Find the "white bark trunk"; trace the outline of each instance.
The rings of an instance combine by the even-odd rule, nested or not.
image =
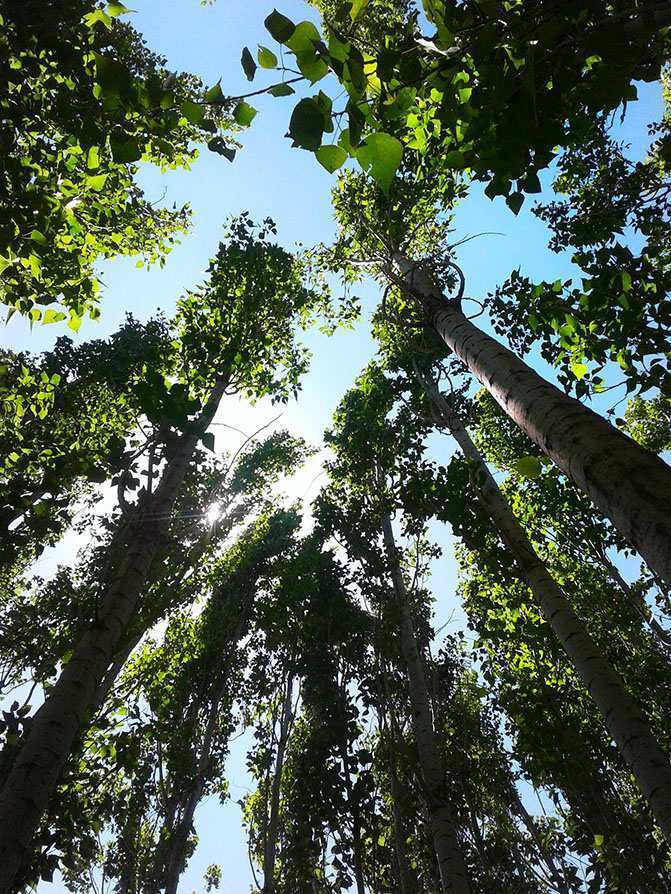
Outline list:
[[[671,838],[671,766],[637,707],[627,693],[623,683],[573,611],[565,595],[535,551],[521,526],[510,509],[497,484],[459,418],[442,395],[428,386],[447,426],[467,458],[478,470],[473,479],[480,501],[500,536],[514,557],[522,578],[529,586],[537,603],[600,711],[606,725],[650,806],[653,815],[667,838]]]
[[[671,468],[655,455],[645,450],[594,412],[546,381],[515,355],[469,321],[458,307],[446,298],[425,269],[398,252],[394,260],[409,289],[422,303],[429,321],[447,345],[466,365],[510,417],[579,488],[588,494],[603,514],[609,518],[661,579],[671,583]]]
[[[469,894],[470,888],[463,853],[456,833],[455,818],[447,798],[445,772],[436,737],[424,668],[415,635],[411,609],[396,550],[390,515],[383,512],[381,516],[382,531],[387,559],[389,563],[394,591],[399,604],[401,615],[400,641],[402,653],[406,664],[412,710],[412,723],[431,822],[434,846],[438,862],[443,894]]]
[[[288,742],[290,728],[293,721],[293,675],[287,677],[281,711],[278,744],[273,778],[271,786],[271,796],[268,825],[265,836],[263,869],[264,879],[263,894],[272,894],[275,890],[275,868],[280,815],[279,816],[281,788],[286,748]]]
[[[84,633],[58,680],[34,718],[25,742],[0,793],[0,894],[11,894],[15,877],[29,851],[33,837],[77,736],[94,702],[98,686],[109,666],[132,617],[149,572],[153,558],[169,523],[171,511],[198,441],[211,422],[227,384],[222,381],[215,386],[193,431],[183,436],[175,454],[167,465],[159,486],[146,502],[144,511],[135,524],[126,555],[104,598],[95,623]]]

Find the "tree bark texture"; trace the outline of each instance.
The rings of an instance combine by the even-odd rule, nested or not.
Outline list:
[[[274,894],[275,888],[275,868],[280,816],[280,802],[282,779],[286,749],[293,720],[293,677],[290,673],[286,679],[280,717],[280,726],[277,751],[272,782],[269,815],[264,844],[263,871],[264,877],[263,894]]]
[[[412,708],[412,724],[431,823],[433,841],[438,863],[443,894],[469,894],[470,888],[463,852],[457,836],[455,818],[447,797],[445,772],[435,732],[424,667],[415,636],[413,620],[406,587],[398,560],[390,515],[383,511],[381,520],[385,551],[390,567],[394,592],[398,601],[401,615],[400,644],[407,671],[410,697]]]
[[[671,468],[658,457],[643,448],[591,410],[545,380],[515,355],[468,320],[457,304],[448,300],[426,269],[397,252],[394,261],[410,292],[421,301],[429,322],[451,350],[461,359],[507,414],[580,489],[588,494],[598,508],[638,551],[653,571],[664,581],[671,582]]]
[[[540,558],[514,515],[460,419],[443,395],[428,386],[445,424],[478,474],[473,476],[479,499],[501,538],[515,559],[521,578],[529,587],[538,605],[600,711],[609,732],[635,778],[657,822],[667,838],[671,839],[671,766],[637,707],[626,691],[622,681],[573,611],[567,598]]]
[[[216,385],[191,431],[183,435],[162,476],[160,484],[149,498],[131,530],[127,551],[116,575],[105,595],[95,621],[75,646],[73,654],[41,708],[36,712],[29,732],[0,794],[0,894],[11,894],[13,882],[31,845],[32,839],[87,715],[94,706],[97,689],[107,671],[133,615],[150,570],[153,558],[169,524],[171,511],[199,439],[212,421],[226,387],[226,381],[219,381]]]

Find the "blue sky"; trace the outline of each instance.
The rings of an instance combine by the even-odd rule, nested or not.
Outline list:
[[[334,181],[307,152],[292,148],[285,136],[293,99],[254,98],[259,113],[251,129],[240,136],[244,145],[233,164],[205,150],[189,172],[142,171],[141,179],[151,200],[159,199],[166,188],[166,203],[189,201],[194,210],[193,229],[172,252],[163,269],[138,270],[134,260],[114,260],[103,267],[102,318],[96,325],[87,320],[75,340],[105,336],[116,328],[127,311],[144,320],[159,308],[169,315],[184,290],[198,283],[217,245],[226,217],[247,209],[257,219],[270,216],[277,222],[280,241],[288,246],[329,240],[334,231],[328,194]],[[221,78],[224,93],[235,96],[251,89],[239,65],[242,46],[273,45],[262,24],[274,0],[222,0],[204,7],[194,0],[126,0],[136,10],[131,21],[144,34],[150,47],[166,56],[171,69],[196,72],[209,85]],[[531,277],[550,279],[571,275],[569,259],[548,253],[546,227],[530,213],[527,204],[516,219],[501,200],[492,203],[476,190],[457,213],[455,239],[483,231],[498,231],[504,235],[478,238],[459,248],[459,260],[467,275],[467,296],[482,297],[519,265]],[[330,339],[312,332],[307,338],[315,356],[299,402],[286,409],[282,422],[317,445],[339,399],[374,352],[365,320],[378,299],[378,288],[369,283],[357,290],[364,302],[364,318],[353,332],[341,332]],[[222,808],[212,802],[204,804],[196,814],[200,845],[183,878],[179,894],[203,890],[202,874],[209,863],[220,863],[223,871],[222,890],[229,894],[248,892],[251,878],[236,804]],[[450,629],[455,629],[462,617],[453,597],[454,570],[447,530],[434,529],[446,552],[434,567],[433,587],[436,598],[436,627],[452,618]],[[655,85],[641,87],[639,102],[631,104],[622,134],[640,155],[646,144],[646,126],[661,110],[660,90]],[[25,322],[15,317],[8,326],[0,329],[0,345],[37,351],[48,348],[63,330],[55,326],[37,327],[31,332]],[[276,414],[265,405],[251,409],[233,401],[224,406],[220,419],[250,430]],[[234,744],[229,769],[233,802],[245,789],[244,739]],[[279,9],[295,21],[315,17],[312,10],[299,0],[276,0]],[[69,540],[46,558],[42,574],[57,561],[70,561],[76,541]],[[437,437],[431,441],[437,459],[444,461],[451,451],[448,441]],[[292,490],[301,495],[310,484],[318,466],[312,466]],[[217,448],[228,445],[223,429],[217,429]],[[61,891],[60,885],[41,884],[40,891]],[[548,377],[552,373],[541,364],[535,363]]]

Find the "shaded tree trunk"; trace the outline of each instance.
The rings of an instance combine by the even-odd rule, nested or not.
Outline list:
[[[210,703],[209,714],[201,746],[195,764],[195,772],[191,787],[181,794],[182,808],[179,818],[169,833],[167,853],[164,859],[164,874],[165,894],[176,894],[180,877],[185,868],[188,839],[192,829],[196,810],[203,796],[205,786],[211,773],[212,745],[221,716],[222,705],[229,682],[228,673],[231,663],[230,657],[222,668],[220,684]],[[229,641],[231,645],[236,645],[245,634],[253,601],[251,596],[242,609],[242,613]],[[160,877],[160,867],[157,867],[156,877]]]
[[[395,719],[389,696],[386,667],[384,663],[380,675],[380,690],[383,694],[382,713],[383,724],[386,729],[386,737],[383,730],[383,738],[386,738],[386,751],[389,768],[392,816],[394,832],[394,848],[397,866],[399,890],[400,894],[417,894],[418,884],[416,875],[411,868],[407,852],[408,833],[403,808],[403,793],[401,784],[398,777],[397,762],[397,739],[398,733]]]
[[[407,850],[408,833],[401,805],[402,800],[401,789],[397,773],[395,749],[390,743],[388,750],[390,781],[392,800],[392,813],[394,832],[394,848],[397,866],[399,887],[400,894],[416,894],[418,886],[416,877],[410,866]]]
[[[455,818],[448,801],[444,768],[434,728],[425,672],[415,635],[411,609],[397,554],[390,515],[384,511],[380,516],[386,556],[389,563],[394,591],[401,612],[400,629],[401,649],[406,665],[413,716],[412,723],[431,822],[433,840],[444,894],[469,894],[470,888],[463,853],[457,836]]]
[[[267,829],[265,833],[263,865],[264,882],[262,890],[263,894],[274,894],[275,888],[275,868],[280,817],[279,813],[281,788],[286,748],[293,719],[293,675],[289,673],[286,680],[280,718],[280,728],[274,772],[271,788],[270,806]]]
[[[112,660],[135,611],[155,554],[169,524],[171,511],[199,439],[211,423],[225,390],[226,382],[221,380],[215,386],[198,419],[182,437],[153,494],[149,495],[137,518],[131,526],[126,554],[114,579],[106,592],[95,622],[83,635],[73,650],[73,654],[44,703],[35,715],[25,741],[0,794],[0,893],[10,894],[13,881],[30,849],[31,841],[79,732],[94,704],[96,691]]]
[[[397,252],[394,261],[411,293],[421,302],[428,320],[445,343],[466,365],[507,414],[580,489],[589,495],[599,509],[638,551],[652,570],[668,583],[671,579],[671,468],[655,455],[647,451],[591,410],[546,381],[515,355],[469,321],[458,305],[445,297],[427,270]]]
[[[361,819],[359,806],[356,800],[351,780],[351,768],[349,756],[349,746],[347,736],[346,718],[347,708],[347,679],[344,675],[340,685],[340,700],[343,722],[343,732],[344,736],[339,743],[340,757],[343,767],[343,775],[345,787],[347,794],[347,803],[352,819],[352,833],[353,871],[357,894],[365,894],[365,886],[364,875],[361,857]]]
[[[95,691],[91,707],[91,713],[95,714],[103,708],[117,678],[121,672],[131,654],[140,642],[142,638],[143,632],[132,637],[128,644],[115,653],[109,667]]]
[[[570,894],[570,889],[563,874],[559,870],[553,857],[543,841],[535,821],[525,808],[516,789],[511,787],[511,812],[520,819],[536,846],[540,858],[547,868],[549,875],[556,890],[562,894]]]
[[[659,651],[668,662],[671,657],[668,651],[671,647],[671,632],[665,630],[657,620],[641,595],[635,592],[634,588],[626,581],[618,569],[610,560],[605,550],[601,544],[593,544],[593,549],[596,557],[610,578],[626,596],[631,604],[649,628],[656,640],[662,647]]]
[[[422,380],[440,412],[446,426],[478,473],[473,478],[478,497],[499,535],[514,557],[522,579],[529,587],[537,603],[600,711],[608,730],[635,778],[657,822],[667,838],[671,838],[671,766],[637,707],[625,690],[623,683],[573,611],[565,595],[535,551],[521,526],[510,509],[498,486],[458,416],[443,395]]]

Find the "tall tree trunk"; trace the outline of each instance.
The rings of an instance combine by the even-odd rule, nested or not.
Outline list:
[[[402,794],[397,772],[395,748],[393,742],[393,733],[390,728],[389,733],[388,756],[392,802],[392,814],[394,833],[394,847],[396,859],[400,894],[416,894],[418,888],[416,877],[411,868],[407,850],[407,844],[408,834],[402,808]]]
[[[565,595],[533,548],[523,529],[515,517],[460,419],[444,396],[424,382],[441,413],[442,418],[466,457],[479,472],[473,478],[479,499],[497,531],[515,559],[521,578],[530,588],[538,605],[603,716],[605,724],[650,806],[653,815],[666,836],[671,839],[671,766],[637,707],[626,692],[623,683],[573,611]]]
[[[353,871],[357,894],[365,894],[365,885],[363,867],[361,857],[361,834],[362,830],[360,813],[351,782],[351,770],[346,725],[343,725],[344,738],[339,741],[340,758],[342,762],[344,782],[347,795],[347,803],[352,819],[352,835]],[[347,702],[347,679],[344,675],[340,685],[340,701],[342,710],[343,724],[346,716]]]
[[[446,344],[466,365],[508,415],[578,487],[589,495],[599,509],[638,551],[651,568],[667,583],[671,582],[671,468],[655,455],[647,451],[591,410],[546,381],[515,355],[477,327],[465,317],[457,303],[448,300],[427,270],[400,253],[396,253],[394,261],[410,292],[421,301],[429,322]]]
[[[390,516],[387,512],[381,512],[381,523],[386,555],[389,563],[394,591],[400,610],[400,644],[406,666],[413,714],[412,723],[431,822],[433,839],[444,894],[469,894],[470,888],[463,853],[457,836],[455,818],[448,801],[445,772],[434,728],[425,672],[416,639],[410,604],[397,553]]]
[[[111,662],[107,670],[102,679],[96,688],[91,705],[91,713],[95,714],[103,708],[111,691],[113,686],[131,654],[140,642],[144,633],[139,633],[132,637],[130,641],[113,655]]]
[[[607,574],[625,595],[631,604],[649,628],[655,639],[662,647],[659,651],[668,662],[671,657],[668,651],[671,647],[671,632],[664,629],[654,616],[652,611],[640,594],[636,593],[634,589],[624,578],[617,567],[611,562],[602,544],[593,544],[592,547],[596,557]]]
[[[13,881],[28,852],[35,832],[78,734],[93,705],[97,688],[108,668],[134,613],[158,546],[169,524],[171,512],[198,441],[213,419],[227,384],[222,379],[216,385],[191,431],[183,435],[162,476],[159,486],[147,499],[137,520],[132,525],[126,554],[103,600],[95,622],[81,637],[55,685],[33,719],[29,732],[0,794],[0,894],[10,894]]]
[[[195,773],[189,788],[181,794],[182,808],[179,818],[169,832],[167,852],[163,859],[164,873],[158,865],[155,874],[157,878],[163,874],[165,894],[176,894],[180,877],[185,868],[188,839],[192,829],[196,810],[202,798],[208,776],[211,771],[212,745],[221,716],[222,705],[229,683],[228,674],[231,664],[230,656],[226,660],[221,671],[221,680],[216,692],[211,699],[208,718],[202,742],[195,765]],[[246,631],[253,602],[253,593],[242,606],[242,612],[228,643],[234,647],[240,642]]]
[[[535,821],[524,806],[515,787],[513,785],[510,792],[511,798],[511,813],[519,818],[534,842],[541,860],[547,868],[549,875],[556,890],[560,894],[570,894],[570,890],[564,874],[560,872],[551,853],[544,843]]]
[[[177,894],[180,877],[185,867],[185,858],[189,835],[192,827],[196,809],[202,797],[204,786],[204,777],[199,774],[183,805],[183,810],[176,824],[171,833],[166,860],[166,865],[164,878],[165,894]]]
[[[417,894],[418,886],[417,878],[410,866],[407,850],[408,835],[403,808],[403,798],[402,787],[398,777],[397,764],[397,730],[392,708],[390,703],[386,681],[386,668],[382,667],[382,682],[381,689],[384,693],[383,712],[382,716],[386,726],[386,750],[389,768],[392,816],[394,832],[394,847],[397,865],[399,894]]]
[[[275,868],[280,817],[279,812],[282,779],[286,749],[293,717],[293,675],[289,673],[286,680],[280,718],[280,727],[273,779],[271,786],[271,795],[268,825],[266,831],[264,845],[263,870],[264,877],[263,894],[274,894],[275,888]]]
[[[149,618],[134,619],[133,627],[139,627],[138,631],[131,634],[127,645],[123,646],[116,652],[108,669],[96,690],[93,703],[93,712],[99,711],[103,706],[117,678],[123,669],[128,658],[142,639],[146,630],[160,619],[162,611],[165,611],[165,605],[156,612],[152,612]],[[179,572],[175,580],[170,585],[173,593],[183,582],[189,570],[197,566],[205,553],[210,540],[209,532],[200,537],[199,541],[189,550],[181,564]],[[218,522],[219,529],[225,524],[225,534],[244,518],[244,511],[238,509]]]

